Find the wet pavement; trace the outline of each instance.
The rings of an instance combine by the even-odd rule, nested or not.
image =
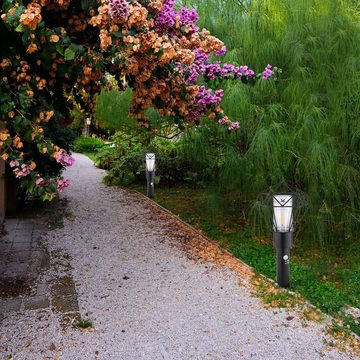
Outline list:
[[[48,221],[47,217],[38,215],[31,219],[27,213],[27,217],[9,218],[5,219],[3,227],[3,235],[0,239],[0,319],[7,313],[31,310],[51,309],[57,313],[66,314],[73,314],[76,318],[78,310],[77,298],[74,283],[71,277],[67,276],[61,278],[57,277],[51,279],[47,276],[43,276],[50,266],[50,255],[46,247],[42,242],[41,238],[49,229],[53,227]]]

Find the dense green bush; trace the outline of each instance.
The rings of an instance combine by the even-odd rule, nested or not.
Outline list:
[[[114,163],[120,159],[120,154],[112,147],[113,145],[109,146],[107,146],[103,147],[97,151],[96,155],[97,161],[96,160],[96,165],[101,168],[107,170],[111,169]]]
[[[102,148],[97,155],[98,160],[97,165],[109,171],[105,179],[106,184],[118,185],[121,184],[126,185],[138,182],[143,182],[145,178],[145,154],[153,151],[156,155],[156,182],[165,185],[172,185],[183,182],[194,184],[199,184],[200,177],[192,163],[186,158],[186,154],[182,150],[182,142],[180,139],[174,140],[160,139],[153,136],[149,137],[149,133],[142,133],[132,136],[119,132],[110,139],[114,142],[112,147]]]
[[[74,142],[73,148],[75,152],[81,152],[79,153],[90,152],[95,152],[99,150],[105,146],[106,145],[103,140],[99,139],[100,138],[86,137],[78,137]]]

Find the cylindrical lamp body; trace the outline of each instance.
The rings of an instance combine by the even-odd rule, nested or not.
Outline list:
[[[151,198],[153,198],[154,194],[154,186],[155,174],[155,170],[153,171],[146,171],[147,183],[147,196]]]
[[[289,287],[290,281],[290,250],[292,246],[293,232],[273,232],[273,239],[274,245],[276,249],[277,261],[277,282],[279,286],[284,287]]]

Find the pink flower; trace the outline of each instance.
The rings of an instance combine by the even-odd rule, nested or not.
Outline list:
[[[229,122],[228,118],[224,118],[226,117],[222,118],[219,120],[218,121],[219,124],[224,125]]]
[[[40,186],[44,184],[45,182],[45,180],[44,179],[40,177],[40,178],[37,179],[35,183],[36,183],[37,186]]]
[[[16,178],[20,179],[19,178],[25,177],[30,174],[31,170],[30,166],[25,165],[27,164],[22,164],[20,168],[19,167],[14,169],[13,171],[16,177]]]
[[[264,70],[262,74],[262,78],[265,80],[266,80],[272,76],[274,75],[274,71],[272,69],[272,65],[268,64]]]
[[[70,185],[70,180],[66,179],[67,180],[61,179],[59,181],[58,179],[57,186],[57,191],[58,193],[62,193],[64,189]]]
[[[239,122],[231,122],[230,126],[228,128],[229,131],[233,131],[239,128],[240,126]]]
[[[109,3],[109,12],[110,16],[114,19],[127,19],[130,13],[129,9],[129,5],[128,1],[124,0],[110,0]]]
[[[65,166],[71,166],[74,164],[75,160],[74,158],[69,155],[68,155],[66,151],[62,149],[62,151],[61,149],[57,155],[56,160],[56,161],[61,164]]]
[[[9,165],[11,166],[9,167],[13,167],[11,168],[19,166],[19,162],[17,161],[13,161],[15,160],[11,161]]]
[[[215,55],[218,56],[226,54],[227,50],[226,46],[223,46],[221,50],[217,51],[215,51]]]

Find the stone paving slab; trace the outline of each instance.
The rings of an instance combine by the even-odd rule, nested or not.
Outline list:
[[[51,296],[49,292],[49,286],[46,279],[40,279],[39,275],[49,267],[50,259],[48,254],[41,241],[41,237],[44,233],[44,220],[35,222],[32,218],[9,218],[5,219],[4,226],[5,234],[0,240],[0,288],[1,292],[0,303],[0,313],[4,314],[26,310],[37,310],[50,308],[51,304]],[[54,301],[56,301],[56,296],[54,296]],[[68,305],[68,309],[72,310]]]

